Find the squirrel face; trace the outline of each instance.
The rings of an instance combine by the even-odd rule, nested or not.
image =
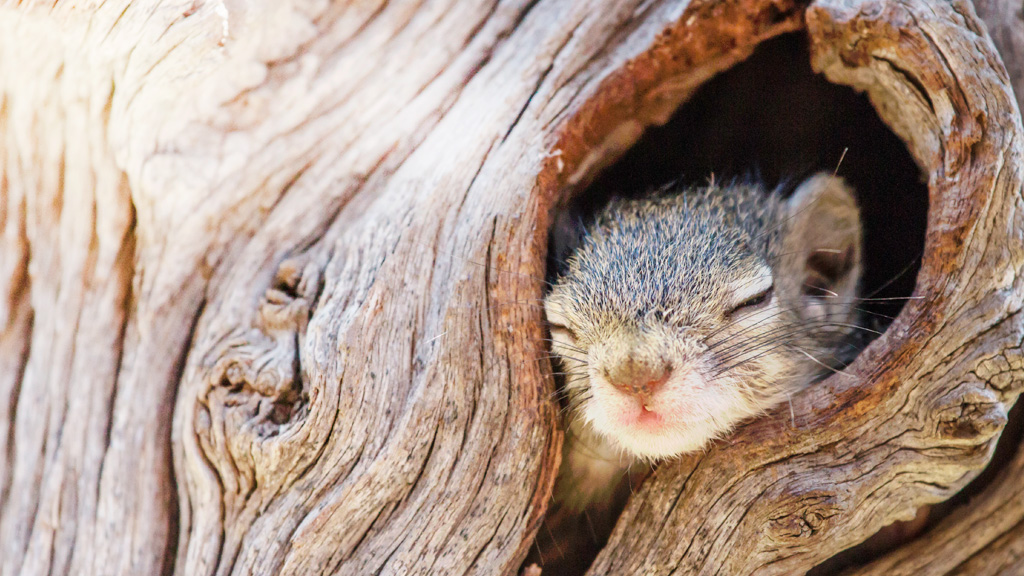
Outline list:
[[[861,230],[859,212],[851,190],[837,177],[819,174],[803,182],[788,200],[750,184],[694,188],[659,197],[613,202],[586,232],[544,302],[556,354],[564,372],[571,426],[584,428],[609,445],[637,459],[656,460],[703,448],[709,440],[729,432],[738,422],[765,411],[814,379],[833,359],[834,352],[854,322],[856,293],[860,274]]]

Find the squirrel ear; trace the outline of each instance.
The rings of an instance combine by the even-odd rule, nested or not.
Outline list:
[[[787,201],[789,225],[784,246],[786,253],[799,257],[803,276],[802,292],[804,296],[827,302],[831,300],[836,303],[845,302],[848,306],[855,297],[861,270],[861,228],[860,213],[852,190],[841,178],[825,173],[819,173],[804,181]]]

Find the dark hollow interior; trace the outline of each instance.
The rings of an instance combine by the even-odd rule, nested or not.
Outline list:
[[[797,32],[763,43],[749,59],[707,82],[664,126],[650,128],[638,143],[587,187],[576,194],[568,210],[585,222],[613,197],[636,197],[674,181],[686,184],[704,184],[712,174],[717,180],[758,178],[770,189],[780,185],[791,190],[805,177],[821,170],[835,171],[855,187],[862,213],[864,236],[864,273],[862,286],[864,322],[879,331],[885,329],[913,291],[923,249],[929,194],[920,172],[902,141],[881,121],[865,95],[843,86],[832,84],[811,70],[805,36]],[[558,566],[558,573],[582,573],[603,544],[612,527],[587,524],[593,542],[572,554],[574,566]],[[543,539],[561,539],[559,535],[542,530]],[[549,273],[555,274],[560,263],[553,256]]]
[[[821,170],[836,171],[855,188],[861,208],[864,230],[864,273],[861,293],[866,299],[862,307],[870,312],[865,320],[877,329],[886,327],[912,293],[923,249],[928,200],[927,186],[903,142],[880,120],[866,96],[844,86],[832,84],[811,70],[805,37],[801,34],[791,34],[763,43],[749,59],[707,82],[664,126],[650,128],[639,142],[576,197],[571,209],[585,220],[614,197],[636,197],[673,181],[685,184],[704,184],[712,174],[718,180],[758,178],[770,189],[782,184],[784,189],[796,186],[803,178]]]

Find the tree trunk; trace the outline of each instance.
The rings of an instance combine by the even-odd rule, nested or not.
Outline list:
[[[888,329],[843,372],[793,398],[792,406],[751,423],[704,453],[664,463],[635,491],[591,574],[792,574],[804,572],[921,507],[951,498],[986,466],[1024,380],[1022,128],[1010,78],[972,4],[918,0],[510,1],[188,2],[0,3],[0,574],[516,574],[543,520],[558,464],[561,434],[541,310],[548,231],[554,212],[634,143],[648,126],[662,123],[711,76],[743,60],[765,39],[799,30],[808,37],[811,62],[829,81],[867,92],[881,119],[904,141],[928,182],[928,230],[915,295]],[[859,569],[864,574],[1017,573],[1024,541],[1020,454],[974,500],[910,543]],[[994,36],[1019,51],[1018,36],[1001,29]],[[986,15],[1007,5],[983,2]]]

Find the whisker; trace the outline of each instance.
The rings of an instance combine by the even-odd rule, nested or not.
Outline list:
[[[796,336],[837,325],[861,329],[866,331],[877,332],[860,326],[824,321],[798,325],[789,325],[773,329],[765,333],[759,334],[734,344],[723,351],[719,351],[718,360],[725,363],[750,352],[755,351],[765,343],[770,343],[790,339]]]
[[[896,319],[895,317],[878,312],[855,306],[850,309],[866,314],[879,317],[884,318],[891,321]]]
[[[742,358],[738,361],[732,363],[724,367],[720,367],[714,376],[717,376],[734,369],[746,363],[751,362],[767,355],[777,349],[787,345],[789,343],[782,342],[749,357]]]
[[[568,355],[562,354],[554,354],[552,355],[540,357],[540,359],[548,359],[567,358],[578,362],[585,365],[590,364],[586,361]]]
[[[731,344],[722,349],[716,351],[721,354],[728,354],[737,347],[746,346],[753,342],[773,337],[780,333],[784,333],[790,330],[799,330],[803,328],[816,328],[815,323],[807,323],[803,324],[786,324],[760,332],[746,338],[737,340],[743,333],[732,335],[722,341]],[[714,351],[718,346],[708,348]]]
[[[723,358],[719,358],[719,363],[727,366],[727,368],[720,368],[718,371],[719,374],[725,371],[730,370],[745,363],[758,359],[770,353],[779,348],[788,344],[788,339],[795,335],[787,335],[769,342],[764,343],[769,345],[767,348],[762,345],[748,347],[735,353]]]
[[[805,283],[802,285],[824,293],[825,296],[838,298],[839,294],[833,291],[817,286],[812,285]]]
[[[447,334],[450,330],[447,330],[431,338],[424,343],[425,345],[433,342],[441,338]]]
[[[845,323],[822,321],[804,325],[790,326],[788,331],[784,331],[780,334],[772,334],[758,335],[744,341],[741,350],[736,349],[741,346],[738,344],[730,348],[730,353],[718,356],[719,363],[726,365],[718,370],[716,375],[735,368],[743,364],[760,358],[782,346],[788,346],[793,338],[807,332],[835,326],[857,329],[877,334],[881,333],[865,327]],[[764,348],[764,344],[770,344],[769,348]]]
[[[533,341],[543,341],[553,343],[558,343],[560,347],[566,348],[572,350],[583,353],[588,351],[572,345],[557,342],[555,339],[547,338],[528,338],[528,340]]]
[[[898,273],[880,286],[873,290],[867,297],[869,298],[883,291],[900,278],[912,269],[915,265],[919,264],[923,251],[914,258]]]
[[[849,147],[844,147],[843,151],[832,174],[834,178],[837,174],[839,169],[848,151]]]
[[[837,322],[829,322],[828,324],[832,326],[839,326],[862,331],[868,332],[879,336],[883,334],[882,332],[866,327],[853,324]]]
[[[741,330],[731,336],[738,335],[753,329],[767,321],[778,317],[786,313],[788,311],[780,307],[771,314],[756,321],[753,325],[744,326]],[[707,335],[705,336],[705,340],[709,340],[715,336],[735,326],[735,324],[726,324],[726,325],[712,331]]]
[[[875,302],[909,300],[920,300],[926,298],[923,296],[909,296],[907,297],[887,297],[865,298],[858,298],[857,300],[861,302]]]
[[[798,347],[790,345],[790,348],[802,354],[817,364],[837,374],[842,374],[845,376],[856,379],[856,377],[851,374],[846,373],[841,370],[834,367],[828,365],[822,362],[809,353],[802,349]]]

